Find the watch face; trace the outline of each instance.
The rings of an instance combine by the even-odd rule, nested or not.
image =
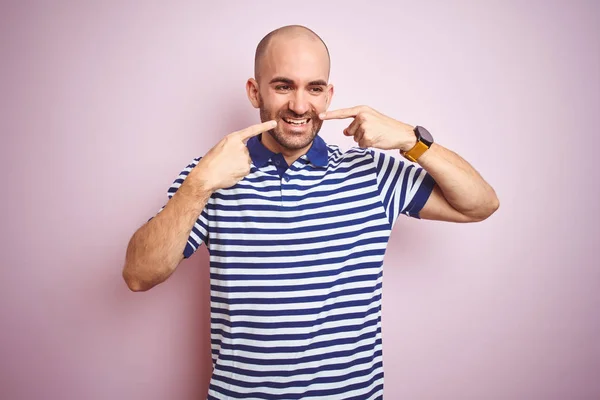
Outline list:
[[[428,130],[423,127],[417,125],[416,129],[417,129],[422,141],[430,147],[434,140],[432,136]]]

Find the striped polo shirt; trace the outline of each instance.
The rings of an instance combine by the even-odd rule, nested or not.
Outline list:
[[[434,186],[434,180],[425,170],[402,159],[371,149],[353,148],[342,152],[338,146],[326,144],[318,135],[308,152],[288,167],[282,155],[273,153],[263,146],[259,137],[253,137],[247,144],[252,161],[250,173],[233,187],[215,191],[193,227],[184,251],[184,257],[189,258],[203,242],[210,254],[211,341],[213,369],[208,395],[208,399],[379,399],[383,397],[383,380],[381,314],[383,259],[392,228],[400,213],[417,218]],[[200,158],[196,158],[180,174],[168,190],[171,198]]]

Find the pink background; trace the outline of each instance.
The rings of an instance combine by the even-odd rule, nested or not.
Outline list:
[[[191,159],[206,152],[222,135],[258,122],[258,113],[247,102],[243,84],[252,74],[254,48],[264,33],[282,25],[299,22],[316,30],[328,44],[332,55],[332,82],[337,86],[332,108],[366,104],[407,123],[425,125],[442,144],[468,159],[496,189],[502,205],[494,217],[479,224],[463,225],[400,219],[394,230],[386,258],[384,289],[384,347],[387,399],[600,399],[600,354],[599,169],[596,160],[600,121],[600,3],[593,1],[399,2],[367,6],[365,2],[201,2],[195,2],[112,1],[3,2],[0,11],[0,181],[4,187],[1,198],[0,307],[0,399],[199,399],[205,395],[209,378],[207,253],[204,248],[185,262],[168,281],[146,293],[130,293],[121,278],[125,249],[131,234],[165,203],[168,185]],[[340,133],[349,120],[325,123],[321,136],[346,148],[353,144]]]

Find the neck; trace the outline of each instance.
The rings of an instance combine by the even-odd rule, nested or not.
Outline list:
[[[281,153],[289,167],[299,158],[303,155],[307,153],[311,146],[312,142],[304,148],[300,149],[289,149],[282,146],[272,137],[270,133],[266,132],[261,135],[261,141],[264,146],[271,151],[275,153]]]

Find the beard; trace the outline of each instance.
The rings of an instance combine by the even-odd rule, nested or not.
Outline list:
[[[286,107],[274,112],[264,106],[264,103],[259,95],[259,105],[261,122],[265,122],[271,120],[276,120],[278,124],[276,127],[268,131],[268,132],[281,147],[290,150],[299,150],[308,147],[312,142],[320,130],[323,123],[323,121],[318,118],[318,114],[315,110],[311,110],[303,115],[299,115]],[[309,119],[308,128],[304,133],[295,132],[288,128],[288,124],[282,118]]]

